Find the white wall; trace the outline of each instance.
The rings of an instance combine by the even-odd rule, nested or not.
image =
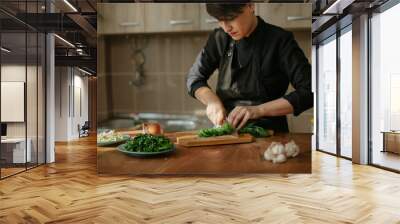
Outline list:
[[[70,78],[68,74],[68,67],[56,67],[55,70],[55,128],[55,141],[66,141],[68,138],[68,119],[69,115],[68,110],[69,106],[68,99],[69,101],[68,91],[68,87],[70,83]]]
[[[26,82],[25,78],[26,74],[26,68],[28,72],[28,76],[31,75],[36,74],[36,70],[31,66],[25,67],[25,65],[11,64],[8,65],[2,65],[1,68],[1,81],[8,81],[12,82],[16,81],[21,82]],[[10,137],[25,137],[25,122],[7,122],[7,136]],[[31,93],[27,93],[28,96],[32,96],[35,94]],[[1,110],[7,110],[7,108],[1,108]]]
[[[78,124],[83,125],[88,119],[88,78],[75,68],[69,67],[56,67],[56,75],[55,108],[55,120],[56,126],[55,141],[68,141],[78,139],[79,134],[78,131]],[[81,114],[80,111],[80,105],[81,107]]]
[[[77,126],[79,125],[77,124],[83,125],[85,121],[88,121],[88,78],[87,76],[83,77],[79,71],[75,69],[74,72],[75,73],[74,78],[73,86],[74,86],[73,96],[71,96],[74,101],[74,102],[70,104],[75,106],[72,109],[71,132],[72,138],[78,138],[79,135]],[[77,71],[79,72],[77,76]]]

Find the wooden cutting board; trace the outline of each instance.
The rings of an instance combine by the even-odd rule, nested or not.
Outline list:
[[[196,136],[198,135],[193,135],[177,136],[177,144],[188,147],[197,146],[206,146],[215,145],[232,144],[245,143],[249,143],[254,141],[254,137],[252,135],[248,134],[241,134],[237,136],[233,135],[228,135],[213,137],[206,137],[208,138],[200,137]]]
[[[144,132],[141,130],[130,130],[128,131],[118,131],[119,134],[126,135],[134,136],[139,134],[143,134]]]

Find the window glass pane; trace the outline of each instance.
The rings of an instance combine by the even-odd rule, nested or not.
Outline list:
[[[0,1],[0,7],[9,13],[0,12],[0,17],[3,23],[0,23],[1,64],[1,107],[2,137],[0,151],[0,168],[1,178],[17,173],[45,162],[45,77],[44,73],[45,57],[45,35],[11,16],[11,14],[15,15],[23,20],[28,18],[34,25],[38,17],[34,16],[37,13],[43,13],[45,9],[45,0],[38,1]]]
[[[7,28],[2,27],[1,32],[1,107],[1,122],[3,127],[1,145],[1,157],[0,162],[2,178],[25,170],[25,163],[30,161],[30,141],[26,141],[26,122],[25,115],[26,71],[27,68],[26,63],[26,34],[25,30],[12,31]],[[7,16],[0,13],[0,15],[7,19]]]
[[[399,59],[400,45],[399,41],[400,35],[400,30],[395,28],[400,20],[400,4],[399,4],[380,14],[374,15],[371,20],[372,30],[372,56],[371,93],[372,149],[372,163],[394,169],[400,170],[400,107],[399,103],[400,89],[400,66]],[[386,135],[382,132],[388,132]],[[390,131],[398,131],[393,133]]]
[[[336,153],[336,44],[335,37],[332,37],[333,40],[329,42],[319,46],[318,51],[318,92],[317,90],[318,98],[318,149],[332,153]]]
[[[38,42],[37,44],[38,38],[37,33],[33,31],[28,31],[27,36],[27,49],[28,47],[27,56],[27,69],[26,92],[27,90],[26,98],[27,108],[26,106],[27,114],[27,140],[30,145],[30,150],[32,152],[28,155],[30,156],[28,164],[27,163],[28,168],[33,167],[37,165],[37,156],[38,158],[37,149],[37,145],[38,120],[37,118],[38,114],[37,109],[38,100],[37,102],[38,95],[37,97],[38,90],[37,86],[38,76],[38,69],[37,65],[38,59],[37,55],[38,53],[37,48]]]
[[[341,147],[340,145],[341,155],[350,158],[352,157],[352,34],[351,30],[341,35],[340,40],[340,104],[340,119],[341,135],[340,139]]]
[[[45,36],[43,33],[39,33],[38,38],[38,75],[38,132],[38,164],[42,164],[45,163],[45,61],[46,57],[45,46]]]

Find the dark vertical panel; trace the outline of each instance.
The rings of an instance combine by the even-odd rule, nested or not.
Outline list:
[[[318,64],[319,56],[319,44],[317,44],[316,47],[316,58],[315,56],[316,70],[316,91],[315,95],[316,97],[316,103],[315,107],[316,113],[315,123],[316,127],[316,148],[318,151],[319,147],[319,111],[318,102],[319,96],[318,98],[319,84],[319,62]]]
[[[372,50],[372,33],[371,25],[372,13],[371,10],[368,14],[368,29],[367,34],[368,32],[367,43],[368,48],[367,59],[368,68],[367,71],[368,94],[367,96],[368,110],[367,114],[368,124],[367,123],[368,135],[367,139],[368,141],[368,152],[367,159],[368,164],[373,164],[372,133],[372,95],[371,97],[372,91],[372,85],[371,81],[372,77],[371,78],[372,72],[371,58]]]
[[[341,71],[340,54],[340,39],[341,33],[339,29],[340,28],[337,28],[336,35],[336,154],[341,157],[341,123],[340,104],[341,100],[340,93]]]
[[[3,163],[1,158],[3,157],[1,156],[2,150],[2,144],[0,144],[0,179],[2,179],[2,169]],[[1,83],[2,77],[1,69],[2,65],[2,53],[0,49],[0,85]],[[0,48],[2,45],[2,23],[0,20]],[[1,108],[2,110],[1,105],[1,85],[0,86],[0,126],[2,122],[1,121]]]
[[[49,33],[45,32],[44,39],[44,55],[43,57],[45,62],[44,65],[44,78],[43,76],[44,82],[44,115],[45,113],[44,120],[44,137],[43,135],[44,141],[44,163],[47,163],[47,123],[47,77],[48,76],[47,69],[47,50],[48,39],[47,41],[48,34]],[[50,3],[46,1],[44,2],[45,6],[45,13],[48,13],[48,10]]]
[[[36,164],[34,165],[38,166],[39,162],[39,34],[40,33],[36,32],[36,76],[36,146]],[[39,13],[39,1],[37,0],[36,3],[36,13]]]
[[[24,105],[24,112],[25,130],[25,170],[27,170],[27,149],[28,145],[27,138],[27,122],[28,124],[27,117],[27,83],[28,77],[27,79],[28,67],[28,27],[26,23],[25,24],[25,85],[24,92],[25,90],[24,96],[25,94]],[[27,12],[27,0],[25,2],[25,12]],[[25,21],[27,21],[27,13],[25,13]]]
[[[75,112],[75,71],[74,67],[71,67],[72,74],[71,77],[72,80],[70,81],[72,82],[71,93],[72,109],[72,116],[74,119],[76,115]]]

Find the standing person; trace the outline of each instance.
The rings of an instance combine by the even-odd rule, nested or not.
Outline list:
[[[255,7],[253,3],[230,4],[222,3],[207,3],[206,7],[208,14],[217,19],[220,27],[210,34],[206,44],[197,57],[187,76],[187,86],[189,94],[203,103],[206,107],[207,115],[214,125],[220,125],[227,121],[238,129],[242,127],[251,120],[256,125],[279,132],[288,132],[288,127],[286,115],[292,113],[296,116],[313,106],[313,95],[311,91],[311,66],[291,33],[279,27],[267,23],[254,13]],[[207,81],[216,69],[218,69],[218,80],[215,94],[209,87]],[[295,89],[292,93],[285,95],[290,82]]]

